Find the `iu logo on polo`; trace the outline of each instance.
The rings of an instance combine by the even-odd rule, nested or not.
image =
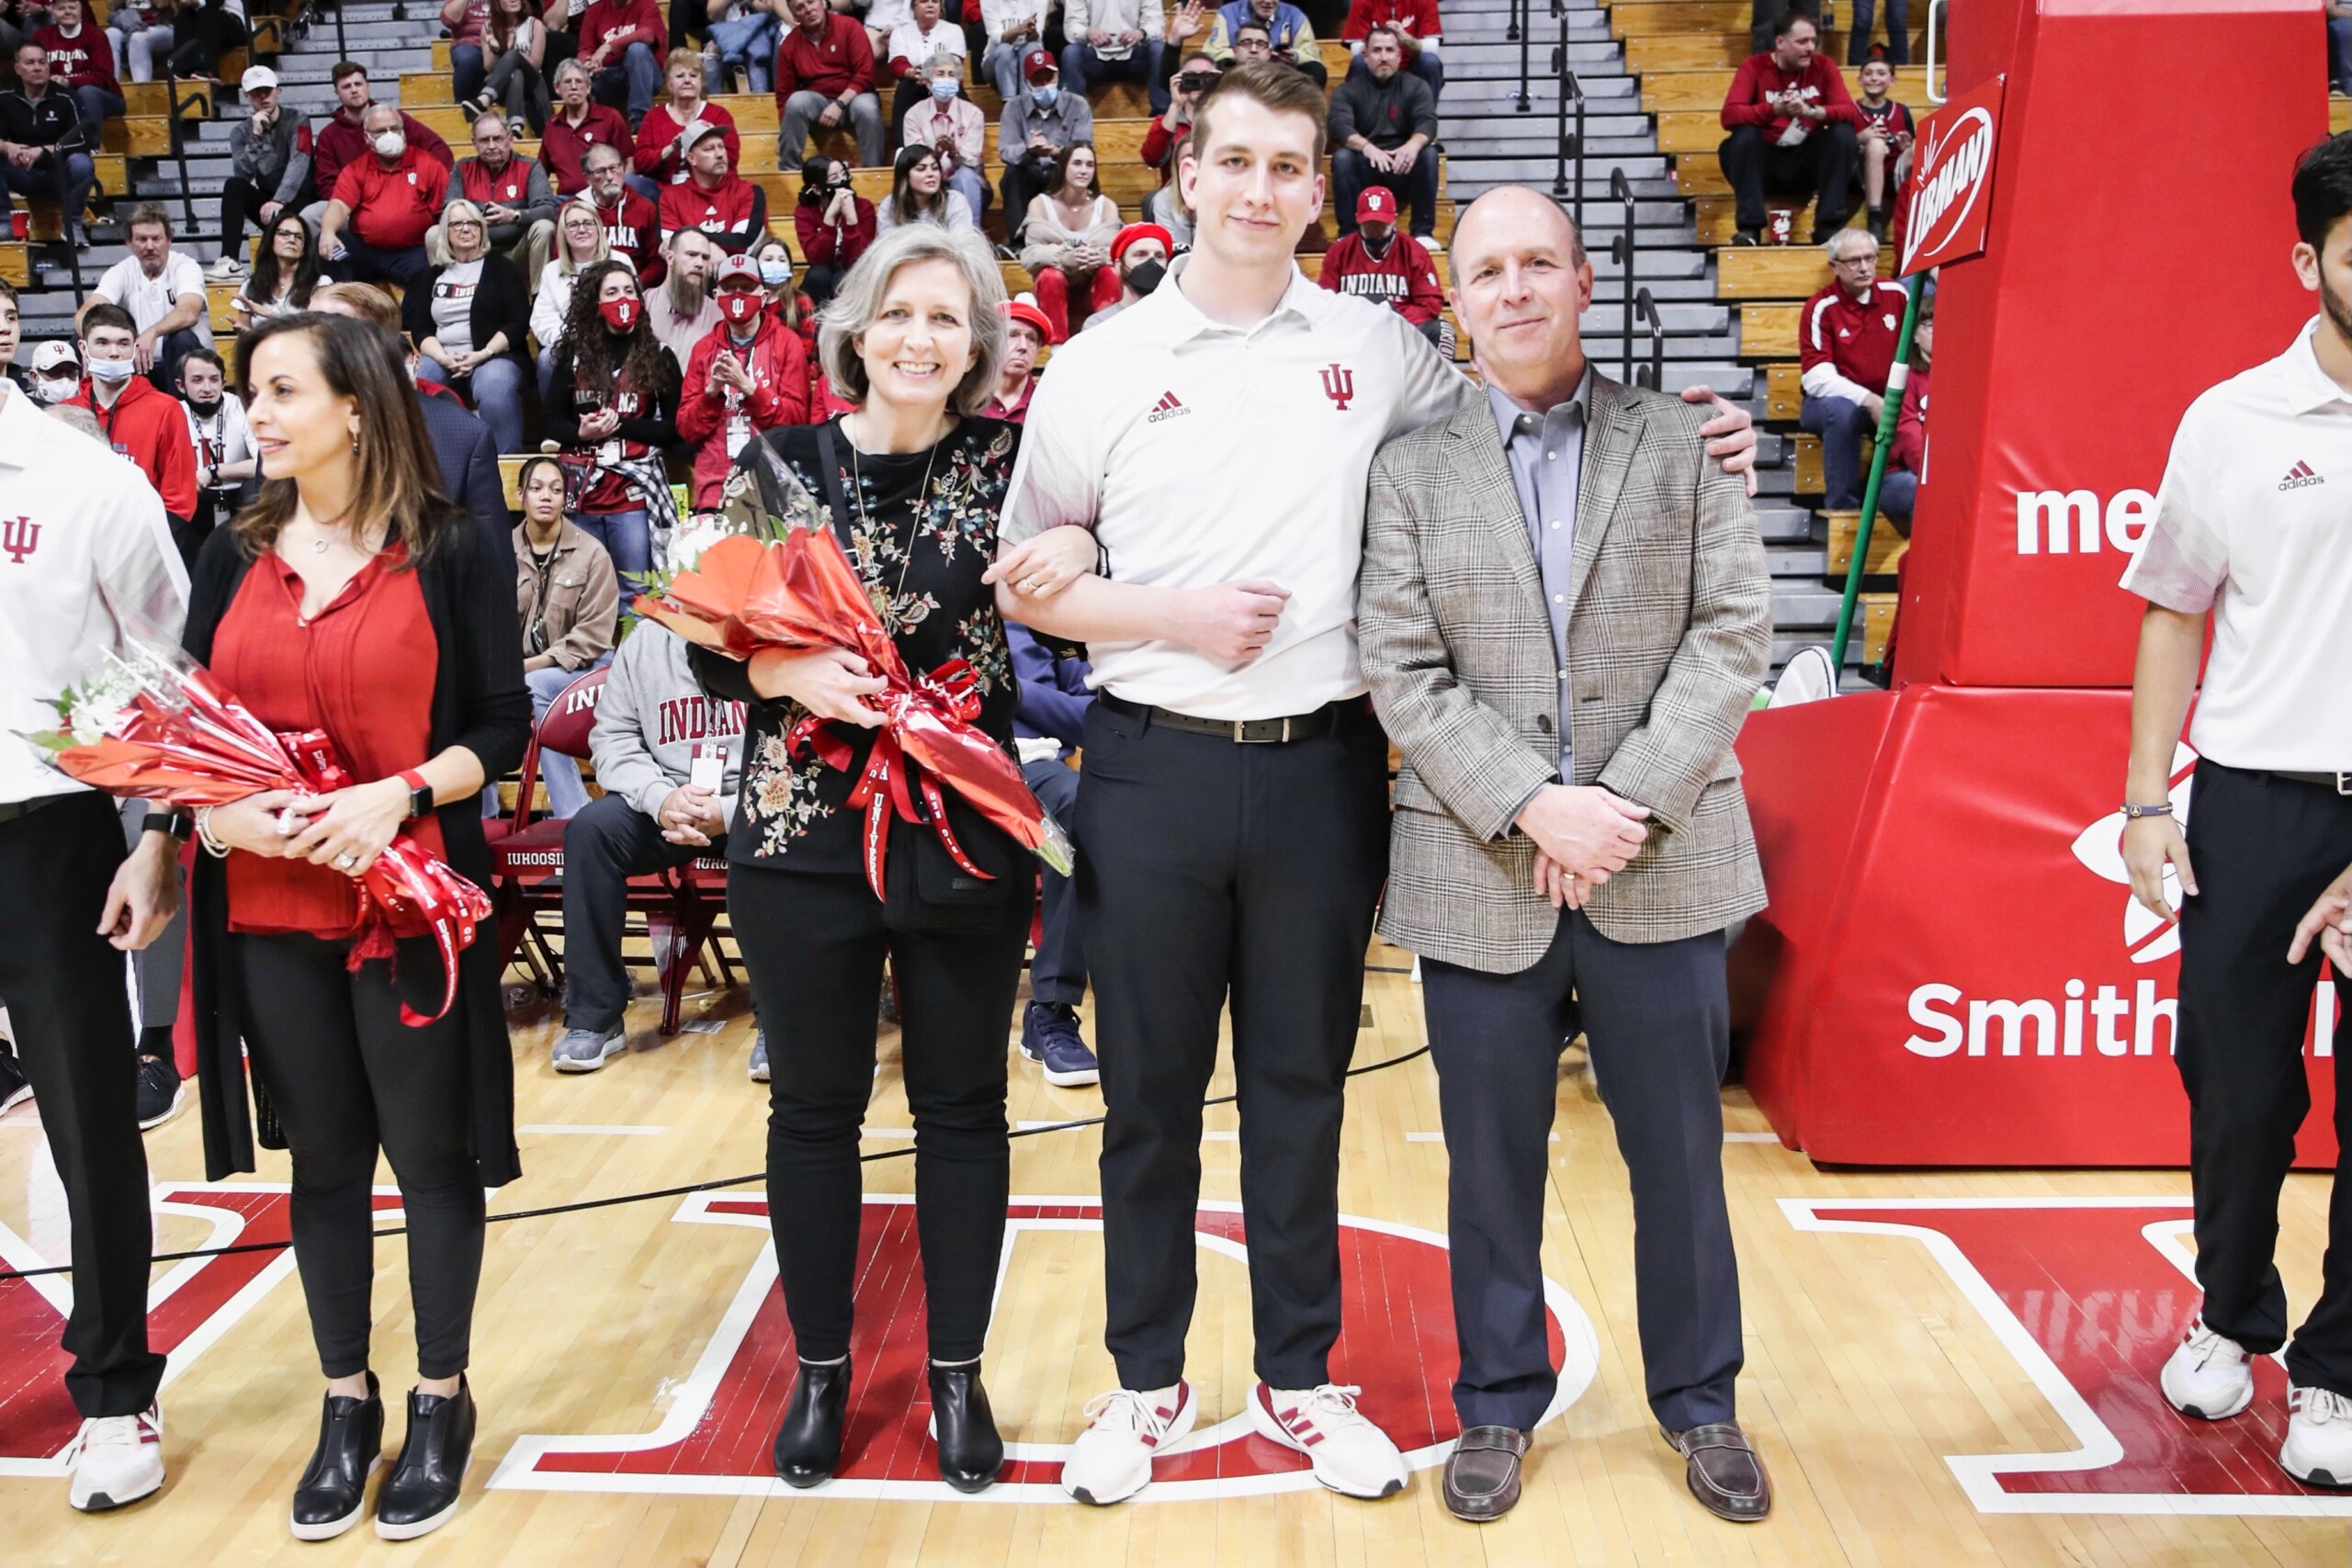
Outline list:
[[[2191,1201],[2184,1196],[1996,1199],[1781,1200],[1782,1213],[1798,1231],[1838,1233],[1827,1244],[1858,1248],[1900,1238],[1924,1247],[2062,1423],[2073,1446],[2047,1451],[1947,1454],[1943,1459],[1972,1504],[1982,1513],[2352,1516],[2352,1495],[2304,1488],[2275,1462],[2286,1427],[2286,1374],[2276,1357],[2255,1357],[2256,1401],[2242,1416],[2214,1424],[2179,1416],[2162,1397],[2158,1374],[2202,1300],[2193,1276]],[[1863,1303],[1854,1331],[1868,1334],[1883,1325],[1866,1320],[1896,1303]]]
[[[771,1445],[796,1367],[796,1348],[778,1289],[763,1198],[704,1193],[686,1200],[673,1218],[682,1223],[748,1227],[763,1234],[763,1245],[690,1374],[647,1414],[650,1430],[599,1436],[527,1436],[518,1439],[489,1483],[492,1488],[748,1495],[786,1495],[772,1468]],[[1013,1380],[990,1392],[1009,1441],[1002,1482],[971,1499],[941,1483],[926,1435],[929,1409],[914,1208],[906,1196],[866,1196],[852,1358],[857,1372],[841,1473],[815,1495],[932,1501],[1068,1502],[1057,1483],[1076,1419],[1031,1420]],[[1345,1322],[1330,1369],[1336,1382],[1361,1385],[1361,1408],[1393,1436],[1416,1469],[1441,1462],[1457,1432],[1450,1391],[1456,1362],[1444,1237],[1408,1226],[1341,1216]],[[1169,1501],[1313,1489],[1306,1458],[1254,1436],[1237,1389],[1213,1390],[1196,1432],[1160,1459],[1144,1500]],[[1057,1370],[1071,1345],[1098,1345],[1102,1326],[1079,1307],[1084,1293],[1068,1289],[1045,1299],[997,1302],[995,1358],[1033,1358],[1041,1346]],[[1075,1231],[1091,1250],[1102,1226],[1096,1198],[1013,1198],[1000,1281],[1022,1279],[1020,1250]],[[1564,1288],[1546,1280],[1548,1330],[1561,1381],[1544,1421],[1562,1414],[1585,1390],[1598,1367],[1598,1342],[1589,1318]],[[1238,1271],[1247,1265],[1247,1242],[1238,1205],[1204,1203],[1196,1216],[1196,1246]]]
[[[42,525],[26,516],[0,520],[0,552],[5,552],[14,564],[22,565],[37,548]]]
[[[1345,412],[1354,395],[1352,370],[1334,363],[1320,372],[1322,385],[1325,394],[1340,412]]]

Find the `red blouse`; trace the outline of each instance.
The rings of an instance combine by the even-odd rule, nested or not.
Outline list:
[[[405,547],[396,541],[357,572],[331,604],[307,624],[300,616],[304,583],[289,563],[272,549],[251,567],[216,633],[212,670],[274,731],[326,730],[356,783],[378,781],[427,761],[437,643],[416,573],[392,570],[405,559]],[[246,932],[304,932],[330,940],[345,934],[358,913],[354,882],[330,866],[232,852],[226,862],[230,930]],[[445,852],[439,824],[430,817],[407,829],[418,843],[437,856]]]

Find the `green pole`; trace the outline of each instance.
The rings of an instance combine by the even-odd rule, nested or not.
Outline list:
[[[1877,423],[1873,456],[1862,501],[1856,538],[1832,645],[1833,677],[1840,680],[1873,531],[1877,506],[1907,378],[1909,348],[1916,326],[1926,275],[1920,272],[1906,281],[1906,300],[1894,360]]]

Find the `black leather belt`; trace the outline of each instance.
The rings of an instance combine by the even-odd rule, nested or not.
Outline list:
[[[39,796],[21,801],[0,803],[0,824],[12,821],[65,799],[73,798],[76,791]]]
[[[1345,717],[1368,711],[1368,698],[1339,699],[1307,714],[1266,719],[1234,721],[1205,718],[1125,700],[1106,692],[1097,698],[1108,710],[1146,725],[1216,737],[1238,744],[1276,744],[1317,738],[1332,733]]]
[[[2319,786],[2327,789],[2339,795],[2352,795],[2352,772],[2324,773],[2314,772],[2290,772],[2271,770],[2270,776],[2290,782]]]

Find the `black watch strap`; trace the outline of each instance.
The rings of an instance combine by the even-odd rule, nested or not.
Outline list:
[[[151,809],[143,823],[143,829],[147,831],[160,831],[167,833],[176,840],[185,840],[194,830],[194,815],[184,809],[175,809],[168,812],[162,812]]]

